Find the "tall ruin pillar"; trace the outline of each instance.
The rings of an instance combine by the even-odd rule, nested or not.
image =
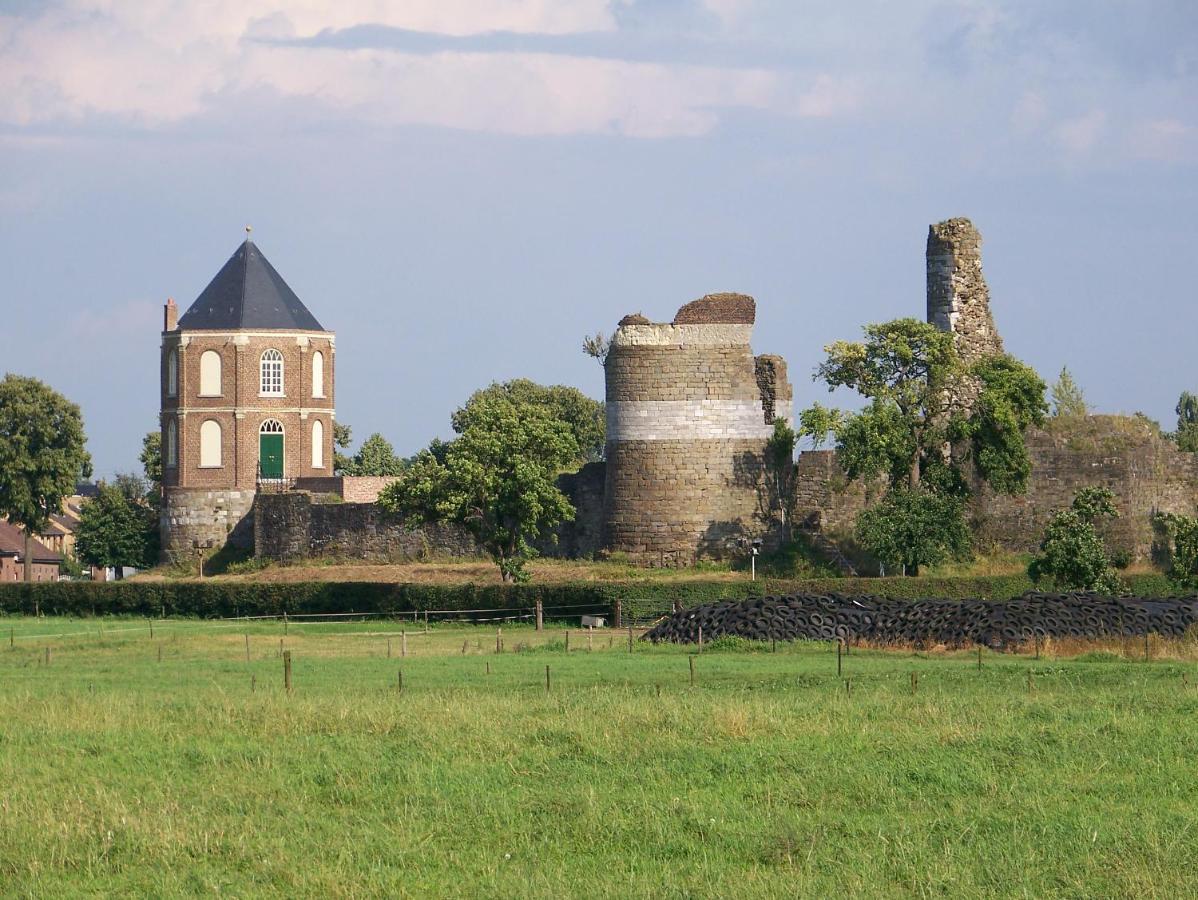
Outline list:
[[[1003,353],[1003,343],[993,321],[989,303],[989,291],[982,273],[981,260],[981,235],[968,218],[954,218],[930,226],[926,252],[927,280],[927,322],[955,335],[958,353],[967,365],[985,356]]]

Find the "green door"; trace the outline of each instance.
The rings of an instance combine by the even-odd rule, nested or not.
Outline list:
[[[281,479],[283,475],[283,455],[284,435],[276,433],[262,433],[260,437],[260,448],[259,477],[265,479]]]

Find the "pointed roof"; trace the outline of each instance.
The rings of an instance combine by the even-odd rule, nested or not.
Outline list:
[[[247,238],[234,253],[177,323],[180,330],[216,330],[261,329],[324,331],[322,327],[252,241]]]

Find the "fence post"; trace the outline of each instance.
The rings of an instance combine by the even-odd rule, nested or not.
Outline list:
[[[397,692],[402,692],[403,688],[403,681],[402,668],[397,673]]]
[[[157,650],[157,661],[160,663],[162,660],[162,645],[158,643]]]
[[[550,666],[546,664],[545,671],[545,684],[546,692],[549,693],[551,689],[550,674]]]
[[[285,635],[288,634],[289,621],[287,612],[285,610],[283,617],[285,629]]]
[[[150,637],[152,641],[154,636],[153,626],[153,622],[152,618],[148,618]]]
[[[401,630],[401,658],[405,658],[407,653],[407,645],[406,630]]]
[[[593,650],[593,626],[589,626],[587,633],[587,647],[589,653]]]
[[[250,639],[247,632],[245,635],[245,656],[247,664],[251,660]]]
[[[48,666],[51,660],[51,648],[47,646],[45,649],[45,664]]]
[[[703,646],[703,633],[702,624],[698,628],[698,652],[702,654]]]
[[[842,639],[837,639],[837,674],[839,678],[842,674]]]
[[[694,655],[689,655],[688,658],[689,663],[690,681],[692,687],[695,683],[695,659]]]
[[[978,671],[982,671],[982,647],[980,643],[977,648],[977,667]]]
[[[628,649],[630,654],[633,653],[633,629],[630,624],[628,627]]]
[[[392,656],[392,642],[390,636],[387,639],[387,657],[389,660]]]
[[[462,647],[462,655],[466,655],[467,651],[468,644],[468,640],[464,640]]]
[[[10,627],[10,649],[15,649],[15,628]]]
[[[570,649],[570,633],[567,629],[564,634],[565,636],[565,652],[568,653]]]
[[[538,598],[535,605],[535,630],[540,633],[543,629],[543,605],[542,600]]]
[[[424,612],[424,631],[427,635],[429,628],[429,615],[427,609]]]
[[[502,652],[501,626],[497,626],[496,641],[496,649],[495,651],[497,655]]]
[[[288,650],[283,652],[285,689],[288,694],[292,689],[292,672],[291,651]]]
[[[622,627],[622,602],[619,598],[613,601],[613,627],[618,628]]]

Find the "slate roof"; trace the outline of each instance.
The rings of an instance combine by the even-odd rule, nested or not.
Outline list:
[[[23,558],[25,539],[24,532],[9,522],[0,520],[0,555],[13,556],[19,559]],[[34,563],[59,564],[62,560],[62,556],[46,547],[35,539],[32,543]]]
[[[234,253],[177,323],[180,330],[226,330],[247,329],[325,331],[252,241],[247,239]]]

